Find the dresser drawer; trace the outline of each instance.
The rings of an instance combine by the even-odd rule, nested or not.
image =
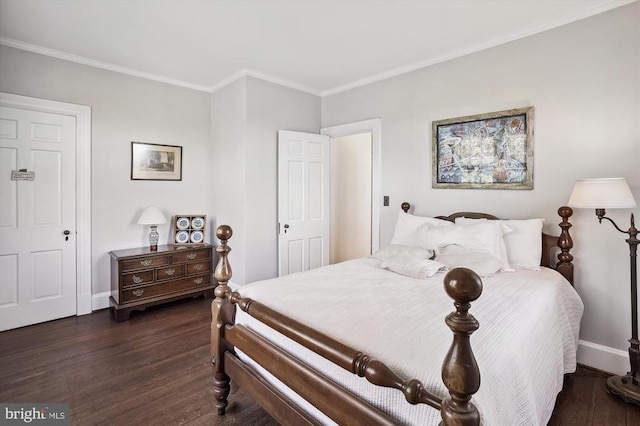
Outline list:
[[[156,280],[158,281],[167,279],[171,279],[178,278],[184,276],[184,265],[180,264],[181,265],[175,265],[168,267],[156,269]]]
[[[192,251],[184,253],[177,253],[173,254],[173,263],[187,262],[201,259],[210,258],[210,250],[199,250],[195,251]]]
[[[122,275],[122,279],[123,287],[137,286],[154,282],[154,270],[146,270],[133,273],[125,274]]]
[[[146,268],[158,266],[169,265],[169,256],[159,256],[157,257],[149,257],[147,258],[128,261],[122,261],[122,270],[125,271]]]
[[[169,282],[142,287],[124,290],[123,293],[123,298],[125,303],[137,300],[149,298],[157,296],[167,295],[174,292],[205,286],[210,283],[210,275],[202,275]]]
[[[210,265],[211,263],[209,259],[204,260],[206,261],[191,263],[186,265],[187,267],[187,275],[198,274],[200,274],[204,272],[208,272],[210,269]]]

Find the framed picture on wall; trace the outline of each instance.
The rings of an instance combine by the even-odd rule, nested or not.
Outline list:
[[[180,181],[182,178],[182,146],[165,145],[137,142],[131,142],[131,180],[169,180]]]
[[[533,189],[533,107],[522,108],[442,120],[432,122],[432,188],[513,189]]]

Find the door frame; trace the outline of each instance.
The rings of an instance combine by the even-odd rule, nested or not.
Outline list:
[[[76,215],[76,316],[92,313],[92,275],[91,242],[91,110],[89,106],[73,104],[0,92],[0,106],[72,116],[76,118],[76,179],[75,183]]]
[[[321,128],[320,133],[329,137],[334,138],[364,133],[371,133],[372,147],[372,204],[371,247],[372,253],[378,252],[380,244],[380,211],[381,189],[381,150],[382,146],[381,137],[381,118],[373,119],[333,126]]]

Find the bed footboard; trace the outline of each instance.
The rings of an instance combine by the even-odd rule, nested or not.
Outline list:
[[[444,425],[479,425],[480,417],[477,409],[470,400],[480,387],[480,374],[469,340],[471,334],[478,329],[478,321],[469,313],[470,303],[482,293],[482,281],[473,271],[463,268],[453,269],[445,276],[445,290],[454,300],[455,311],[448,315],[446,323],[455,335],[442,367],[442,379],[451,396],[443,400],[429,393],[418,380],[403,380],[382,362],[291,319],[249,298],[242,298],[240,294],[229,290],[228,283],[232,273],[228,261],[229,247],[227,243],[232,234],[230,226],[222,225],[215,232],[221,243],[216,250],[220,257],[215,273],[218,284],[212,305],[211,342],[212,361],[214,372],[214,392],[218,414],[224,415],[230,388],[230,376],[245,389],[278,421],[285,424],[317,424],[305,412],[235,356],[233,348],[237,348],[284,382],[297,393],[339,424],[355,424],[352,419],[357,419],[357,424],[377,425],[396,424],[389,416],[323,376],[252,331],[240,325],[234,325],[236,307],[295,341],[354,374],[358,375],[377,385],[398,389],[410,404],[424,403],[440,410]]]

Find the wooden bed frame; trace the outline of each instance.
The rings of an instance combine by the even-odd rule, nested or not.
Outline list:
[[[366,379],[373,384],[398,389],[410,404],[423,403],[440,410],[444,425],[480,425],[479,412],[471,401],[472,395],[479,390],[480,374],[470,343],[470,336],[479,326],[478,321],[469,313],[470,303],[478,298],[482,291],[482,281],[471,269],[457,268],[446,274],[444,281],[445,290],[454,301],[455,310],[446,317],[445,321],[453,333],[453,340],[442,366],[442,379],[450,394],[443,400],[429,393],[418,380],[403,380],[384,364],[361,352],[312,329],[236,292],[231,292],[228,285],[232,272],[227,258],[231,248],[226,244],[232,236],[232,228],[222,224],[215,232],[220,244],[216,249],[220,259],[214,273],[218,284],[212,304],[211,349],[214,378],[214,392],[218,414],[223,415],[227,406],[231,380],[244,389],[282,425],[316,425],[320,423],[266,380],[255,369],[236,357],[234,347],[240,350],[339,425],[390,425],[398,423],[387,414],[327,378],[246,327],[234,324],[237,307],[263,323],[350,372]],[[562,219],[560,236],[543,235],[541,266],[555,268],[573,285],[573,257],[570,253],[573,244],[569,231],[572,208],[562,206],[557,212]],[[453,221],[458,217],[498,219],[493,215],[463,212],[437,218]],[[553,266],[551,250],[559,246],[558,262]],[[407,213],[411,204],[402,203],[402,209]]]

